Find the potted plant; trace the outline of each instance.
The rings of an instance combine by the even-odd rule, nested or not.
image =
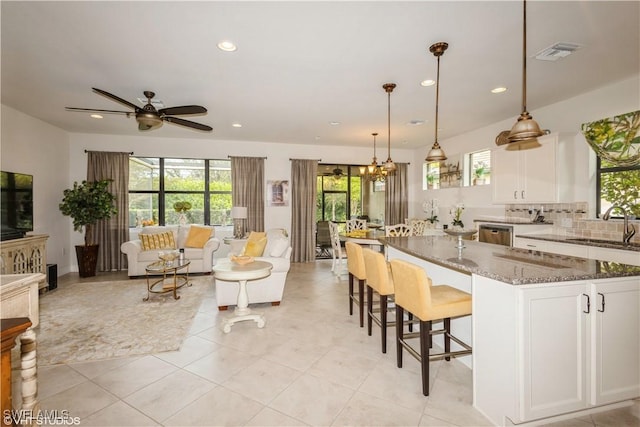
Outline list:
[[[173,207],[175,211],[179,214],[179,224],[183,226],[187,224],[187,219],[186,214],[192,207],[191,203],[187,201],[178,201],[173,204]]]
[[[474,165],[474,179],[473,184],[476,185],[481,185],[485,183],[485,176],[489,174],[488,168],[485,162],[481,161]]]
[[[118,211],[114,206],[115,196],[108,191],[108,186],[111,180],[101,180],[93,182],[84,181],[80,184],[74,182],[73,188],[64,190],[64,196],[59,208],[62,214],[72,218],[75,231],[85,231],[85,245],[76,245],[76,253],[80,277],[86,277],[95,276],[99,244],[94,242],[94,227],[97,221],[108,219]]]

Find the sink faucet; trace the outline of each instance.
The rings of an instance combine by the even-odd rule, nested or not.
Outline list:
[[[634,225],[628,223],[628,216],[625,210],[621,206],[614,205],[609,208],[604,214],[601,218],[605,221],[609,220],[611,212],[615,209],[619,209],[623,213],[624,217],[623,242],[625,244],[630,242],[631,238],[635,235],[636,231]]]

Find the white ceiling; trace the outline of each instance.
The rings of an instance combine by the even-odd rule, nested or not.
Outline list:
[[[213,126],[213,133],[203,133],[167,123],[152,136],[314,144],[370,146],[372,132],[379,132],[379,145],[387,142],[387,96],[381,84],[394,81],[398,86],[391,95],[391,146],[416,147],[433,144],[435,109],[435,87],[420,87],[419,81],[436,77],[436,59],[427,49],[438,40],[450,43],[441,61],[439,119],[439,140],[519,115],[522,99],[522,1],[473,1],[241,2],[97,2],[91,1],[57,2],[1,1],[2,103],[70,132],[141,135],[133,118],[108,114],[102,121],[89,118],[88,114],[65,111],[64,106],[122,110],[122,106],[90,91],[95,86],[135,103],[145,89],[154,91],[167,107],[189,104],[206,106],[208,115],[185,118]],[[575,54],[553,63],[527,59],[527,107],[532,110],[640,73],[640,1],[531,1],[527,3],[528,57],[559,41],[583,45]],[[224,38],[237,43],[238,51],[226,54],[215,47]],[[497,96],[488,92],[499,85],[510,89]],[[427,120],[422,126],[407,125],[411,120]],[[243,128],[232,128],[233,122],[242,122]]]

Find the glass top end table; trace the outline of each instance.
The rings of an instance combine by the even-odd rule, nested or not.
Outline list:
[[[189,279],[189,270],[190,260],[186,259],[182,260],[177,259],[168,262],[161,260],[152,263],[145,267],[148,295],[142,301],[148,301],[150,297],[151,293],[164,294],[172,291],[174,299],[181,299],[176,291],[186,285],[191,286]],[[153,276],[160,276],[156,278]]]

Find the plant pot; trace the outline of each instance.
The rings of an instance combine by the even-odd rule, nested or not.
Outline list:
[[[95,245],[79,245],[75,246],[80,278],[81,277],[91,277],[96,275],[96,269],[98,257],[99,244]]]

